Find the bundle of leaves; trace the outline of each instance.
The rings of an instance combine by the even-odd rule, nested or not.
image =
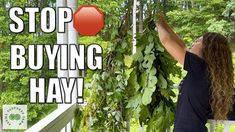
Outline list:
[[[133,70],[130,75],[128,82],[128,87],[133,90],[133,95],[128,101],[127,108],[131,108],[134,117],[139,119],[140,123],[147,125],[147,131],[158,131],[162,132],[171,126],[174,120],[175,104],[172,99],[172,98],[176,96],[172,90],[174,82],[169,78],[172,76],[181,76],[181,68],[177,66],[177,62],[165,51],[160,42],[158,38],[157,32],[155,30],[155,24],[152,16],[144,21],[145,27],[144,32],[138,35],[137,40],[137,52],[134,54],[133,59],[134,61],[132,66]]]

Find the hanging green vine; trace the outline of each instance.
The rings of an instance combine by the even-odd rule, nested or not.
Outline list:
[[[126,62],[127,58],[132,58],[129,56],[131,53],[131,34],[127,34],[131,26],[130,18],[131,10],[131,1],[126,4],[125,8],[121,6],[122,2],[115,4],[121,4],[117,6],[115,10],[121,10],[126,13],[121,13],[119,19],[121,18],[121,21],[117,20],[112,23],[107,23],[105,28],[101,35],[103,39],[108,41],[108,48],[104,51],[103,60],[103,70],[96,71],[89,82],[89,84],[92,89],[91,96],[89,97],[87,106],[84,108],[81,121],[82,125],[81,126],[83,131],[91,130],[92,131],[116,131],[118,132],[127,130],[126,122],[129,118],[126,116],[127,110],[125,107],[127,104],[126,100],[128,100],[128,89],[126,89],[128,82],[127,83],[131,69],[129,69]],[[106,20],[113,20],[117,18],[111,15],[109,10],[109,13],[105,13],[106,15]]]

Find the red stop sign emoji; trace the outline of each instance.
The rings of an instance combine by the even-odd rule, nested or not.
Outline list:
[[[104,26],[104,14],[100,11],[98,7],[94,6],[82,6],[77,9],[78,10],[74,13],[73,18],[73,25],[77,32],[79,32],[81,36],[95,36]]]

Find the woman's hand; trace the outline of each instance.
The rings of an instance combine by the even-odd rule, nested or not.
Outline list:
[[[156,24],[157,28],[159,27],[167,31],[168,33],[169,31],[169,33],[173,38],[174,36],[174,39],[179,43],[177,44],[181,44],[179,45],[184,48],[186,47],[182,39],[180,39],[180,38],[172,29],[168,24],[163,13],[161,12],[160,12],[155,15],[157,15],[157,19]]]
[[[156,14],[157,16],[157,20],[156,24],[157,28],[158,26],[162,26],[168,22],[166,21],[163,13],[161,12],[160,12]]]

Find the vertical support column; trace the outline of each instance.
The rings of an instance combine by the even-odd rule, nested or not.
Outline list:
[[[141,124],[139,130],[139,132],[144,132],[144,126],[145,125]]]
[[[133,10],[132,14],[133,18],[131,19],[133,20],[132,23],[133,21],[132,26],[133,30],[132,34],[133,32],[132,47],[132,54],[135,54],[136,52],[136,30],[137,26],[136,22],[137,20],[135,19],[137,19],[136,15],[137,9],[137,0],[134,0],[133,3]],[[126,129],[127,127],[126,131],[129,132],[130,132],[130,124],[131,126],[130,122],[130,118],[129,116],[126,122]]]
[[[215,121],[211,121],[213,122],[210,122],[210,132],[214,132],[215,130]]]
[[[136,20],[137,22],[136,18],[137,6],[137,0],[134,0],[133,3],[133,47],[132,52],[133,54],[136,53]]]
[[[59,49],[59,53],[57,57],[57,76],[60,77],[68,77],[68,70],[61,70],[60,67],[60,61],[68,58],[65,57],[67,56],[60,56],[60,51]],[[58,33],[57,31],[57,44],[66,44],[68,43],[68,39],[67,24],[65,27],[65,33]],[[66,5],[65,0],[57,0],[56,3],[56,9],[58,13],[58,7],[62,7]],[[65,104],[58,104],[58,108],[63,108],[63,105]],[[57,30],[58,28],[58,16],[56,17],[57,21]],[[64,99],[64,94],[62,91],[62,96]]]
[[[230,124],[226,121],[224,121],[224,132],[229,132]]]
[[[3,127],[2,118],[1,118],[0,119],[0,132],[3,132]],[[0,117],[3,117],[2,116],[1,114]]]
[[[170,128],[168,128],[167,127],[166,132],[170,132]]]
[[[77,44],[77,33],[73,26],[73,19],[72,22],[71,21],[68,25],[68,47],[71,44]],[[73,12],[73,14],[76,10],[77,6],[77,0],[68,0],[67,2],[67,6],[71,8]],[[78,77],[78,70],[69,70],[69,77]],[[76,103],[77,97],[77,92],[75,88],[73,91],[72,103]],[[72,54],[74,53],[70,53],[70,52],[69,50],[69,54]]]

